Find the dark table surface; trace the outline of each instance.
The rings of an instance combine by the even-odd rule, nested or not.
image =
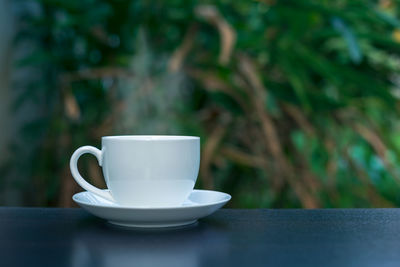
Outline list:
[[[286,266],[400,266],[400,209],[366,209],[294,210],[233,210],[223,209],[189,227],[164,230],[130,230],[114,227],[80,209],[28,208],[0,208],[0,266],[134,266]]]

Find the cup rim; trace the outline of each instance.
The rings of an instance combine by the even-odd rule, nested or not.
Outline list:
[[[146,141],[172,141],[193,140],[198,140],[201,138],[197,136],[193,136],[173,135],[115,135],[113,136],[104,136],[103,135],[102,140],[125,140]]]

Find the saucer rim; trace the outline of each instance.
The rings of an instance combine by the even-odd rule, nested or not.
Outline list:
[[[224,199],[219,201],[206,203],[207,204],[197,204],[195,201],[193,205],[183,206],[158,207],[151,207],[129,206],[120,206],[119,204],[112,202],[113,205],[96,204],[80,201],[76,198],[80,195],[87,194],[94,194],[88,191],[82,191],[77,193],[72,196],[73,201],[80,205],[85,205],[95,207],[109,208],[113,209],[130,210],[153,210],[186,209],[191,209],[199,207],[204,207],[212,205],[225,204],[231,200],[231,195],[227,193],[213,190],[193,189],[189,195],[195,192],[205,193],[209,192],[216,193],[224,195]],[[110,191],[107,189],[103,189],[103,191]]]

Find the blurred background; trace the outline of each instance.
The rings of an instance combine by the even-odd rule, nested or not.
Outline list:
[[[158,134],[195,135],[201,137],[202,155],[200,174],[196,187],[229,192],[233,197],[228,208],[267,208],[391,207],[400,206],[400,56],[400,1],[345,0],[329,1],[314,0],[214,1],[175,0],[165,1],[45,0],[27,1],[0,0],[0,205],[74,207],[71,196],[81,190],[72,178],[69,169],[69,158],[75,149],[86,144],[101,147],[101,136],[121,134]],[[85,155],[80,161],[81,172],[96,186],[105,187],[101,171],[95,159]]]

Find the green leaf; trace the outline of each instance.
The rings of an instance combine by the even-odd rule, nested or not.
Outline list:
[[[379,18],[390,25],[396,28],[400,28],[400,21],[395,17],[389,14],[376,9],[372,9]]]
[[[347,25],[343,20],[335,16],[332,20],[332,24],[335,30],[339,32],[344,40],[345,40],[347,44],[350,57],[353,62],[354,63],[359,64],[362,60],[362,54],[356,38],[352,30]]]

